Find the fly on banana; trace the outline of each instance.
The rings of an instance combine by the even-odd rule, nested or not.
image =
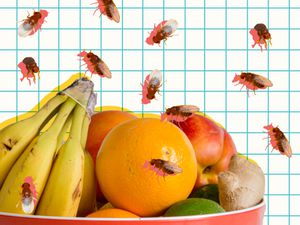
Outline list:
[[[64,90],[48,101],[36,114],[29,118],[7,126],[0,131],[0,211],[13,213],[26,214],[58,215],[65,216],[76,216],[78,210],[83,188],[84,170],[84,151],[81,142],[82,136],[86,136],[81,131],[87,132],[87,129],[83,129],[83,124],[85,117],[89,117],[93,111],[96,101],[96,97],[93,91],[94,83],[86,78],[81,78]],[[68,140],[62,145],[63,136],[62,133],[67,131],[71,129]],[[62,170],[69,171],[72,176],[69,176],[70,180],[60,174]],[[47,125],[48,129],[44,133],[39,132]],[[47,202],[47,209],[45,209],[43,202]],[[52,202],[47,201],[51,195]],[[71,164],[65,163],[71,159]],[[88,126],[89,121],[84,123]],[[61,193],[62,189],[66,192]],[[63,189],[61,185],[65,185]]]

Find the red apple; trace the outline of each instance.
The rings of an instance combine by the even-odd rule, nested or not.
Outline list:
[[[233,155],[237,153],[235,145],[231,137],[227,131],[223,128],[218,125],[212,120],[207,117],[198,114],[194,114],[186,120],[177,124],[180,129],[185,133],[191,142],[194,148],[198,164],[198,174],[196,183],[195,188],[208,184],[217,183],[218,179],[217,177],[219,172],[227,170],[230,160]]]

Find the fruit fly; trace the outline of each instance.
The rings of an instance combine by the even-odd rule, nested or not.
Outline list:
[[[41,27],[42,25],[45,21],[45,19],[48,15],[48,11],[44,10],[39,10],[41,11],[34,11],[32,16],[29,16],[29,13],[26,19],[22,20],[23,23],[19,26],[18,32],[19,36],[24,37],[31,35],[32,35],[40,29],[41,31]]]
[[[174,106],[170,108],[168,108],[165,112],[161,114],[161,119],[162,121],[166,119],[169,121],[174,122],[172,121],[178,122],[182,122],[184,121],[191,116],[196,112],[200,110],[199,109],[197,106],[191,105],[177,105],[179,106]]]
[[[101,15],[106,15],[110,20],[114,20],[117,23],[121,22],[120,21],[120,17],[119,12],[113,0],[97,0],[97,2],[91,4],[98,4],[98,6],[96,10],[95,10],[93,15],[95,14],[97,10],[100,10]]]
[[[88,54],[86,51],[83,51],[77,55],[83,58],[82,59],[85,63],[87,65],[87,69],[91,72],[92,76],[94,74],[100,75],[98,76],[103,77],[111,78],[112,76],[111,72],[108,67],[103,60],[93,53],[90,51]]]
[[[281,153],[279,154],[285,155],[290,158],[292,155],[292,150],[290,144],[285,135],[278,127],[273,127],[273,125],[271,124],[263,127],[266,129],[271,140],[270,141],[269,145],[271,144],[274,150],[275,149],[277,150]]]
[[[171,37],[172,35],[176,30],[178,26],[178,22],[176,20],[172,19],[168,20],[165,20],[160,23],[156,26],[154,24],[154,28],[150,34],[150,36],[146,39],[146,43],[150,45],[159,44],[160,44],[161,41],[166,41],[168,37]]]
[[[182,173],[182,168],[181,168],[176,164],[172,162],[161,159],[151,159],[150,161],[146,161],[144,165],[145,168],[148,168],[156,172],[156,174],[161,176],[174,175],[181,173]]]
[[[242,72],[240,75],[236,74],[232,82],[238,82],[238,84],[242,84],[242,88],[241,89],[246,85],[247,93],[249,89],[254,91],[255,94],[255,90],[260,89],[265,89],[268,87],[272,87],[273,85],[271,81],[267,78],[260,75],[248,72]],[[249,94],[248,95],[249,97]]]
[[[266,50],[267,48],[267,39],[270,43],[270,45],[272,45],[271,40],[271,35],[265,24],[259,23],[260,24],[256,24],[254,28],[250,30],[249,34],[250,33],[251,34],[254,41],[254,44],[252,46],[253,49],[257,43],[258,44],[262,52],[262,48],[261,44],[264,44]]]
[[[37,202],[37,193],[33,181],[32,177],[28,177],[26,178],[25,178],[24,182],[21,187],[22,189],[21,198],[23,212],[27,214],[31,214],[33,211]]]
[[[36,62],[35,61],[32,57],[25,57],[18,65],[18,66],[21,70],[21,72],[23,75],[23,77],[19,79],[21,80],[22,82],[25,77],[29,81],[30,86],[31,85],[31,81],[30,78],[34,78],[33,79],[34,84],[36,81],[35,73],[39,74],[38,75],[38,78],[40,78],[40,72],[39,67],[38,67]]]
[[[159,92],[159,88],[160,88],[162,84],[161,85],[162,79],[162,75],[160,71],[158,70],[154,70],[151,72],[152,73],[147,75],[143,84],[142,85],[142,104],[147,104],[151,102],[151,100],[155,98],[156,91],[157,92]]]

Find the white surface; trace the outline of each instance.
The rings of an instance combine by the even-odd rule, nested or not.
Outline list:
[[[269,178],[269,213],[277,217],[265,217],[265,224],[282,224],[299,225],[300,191],[300,125],[299,121],[300,115],[300,71],[288,72],[288,70],[300,70],[300,30],[300,9],[291,9],[290,20],[291,27],[297,29],[290,32],[290,48],[295,50],[290,52],[290,66],[288,58],[288,8],[270,9],[269,24],[273,45],[269,51],[250,48],[253,41],[247,30],[259,22],[268,23],[268,8],[252,8],[248,10],[248,25],[247,21],[247,10],[233,8],[227,9],[227,56],[225,49],[225,31],[217,28],[225,28],[225,9],[209,7],[225,7],[224,1],[206,1],[206,38],[206,46],[204,42],[204,8],[187,8],[185,21],[184,8],[166,9],[165,18],[173,18],[178,20],[180,30],[166,42],[164,55],[162,46],[149,46],[144,42],[152,28],[163,19],[163,9],[144,8],[144,24],[142,24],[142,9],[120,9],[121,21],[118,25],[105,17],[99,18],[99,11],[93,16],[94,8],[81,9],[82,16],[81,23],[82,28],[92,28],[97,30],[82,29],[81,31],[73,29],[79,27],[79,9],[60,9],[60,26],[67,29],[60,30],[60,40],[58,40],[58,9],[49,9],[49,13],[39,38],[38,33],[32,36],[18,39],[18,55],[16,55],[16,37],[14,28],[18,26],[15,16],[16,10],[1,7],[15,7],[15,1],[0,0],[0,27],[11,29],[7,30],[0,29],[0,65],[0,123],[15,115],[14,111],[30,110],[44,94],[37,91],[49,91],[56,87],[58,82],[58,54],[60,54],[60,69],[66,71],[60,71],[60,82],[64,82],[72,74],[81,69],[77,56],[80,50],[98,49],[93,52],[100,55],[112,71],[113,77],[110,81],[103,79],[100,87],[100,77],[93,76],[98,92],[101,87],[106,91],[99,95],[98,104],[122,106],[134,111],[161,111],[170,106],[187,103],[196,105],[227,127],[231,133],[240,152],[248,153],[259,162],[265,173],[276,173]],[[282,129],[290,140],[294,154],[290,160],[270,148],[268,157],[266,148],[268,141],[261,138],[266,137],[262,127],[271,122]],[[234,86],[231,82],[235,73],[248,70],[265,76],[269,76],[275,86],[268,90],[253,92],[249,92],[249,99],[245,90],[239,91],[241,86]],[[148,105],[142,107],[140,94],[142,78],[155,68],[168,71],[163,75],[164,83],[159,96]],[[15,72],[17,63],[27,56],[34,56],[41,69],[41,79],[38,84],[30,86],[26,80],[20,82],[21,72]],[[37,1],[19,0],[19,6],[26,7],[18,10],[18,20],[20,21],[38,5]],[[184,0],[165,0],[165,7],[184,7]],[[267,7],[268,0],[248,0],[249,7]],[[61,7],[78,7],[79,0],[60,0]],[[162,7],[162,0],[144,0],[144,7]],[[279,0],[269,0],[270,7],[288,7],[288,1]],[[230,7],[246,7],[246,1],[228,0],[226,4]],[[186,0],[187,7],[204,7],[204,1]],[[124,0],[124,7],[141,7],[141,1]],[[57,7],[57,1],[44,1],[40,1],[41,7]],[[82,7],[95,7],[89,4],[95,1],[82,1]],[[290,6],[299,7],[300,1],[292,0]],[[122,0],[114,1],[118,7],[122,7]],[[291,186],[288,185],[288,172],[295,174],[290,176]],[[187,49],[198,49],[198,51],[184,51],[185,43]],[[298,215],[288,219],[290,203],[290,214]],[[124,50],[122,60],[122,36],[124,37],[123,46]],[[144,25],[145,30],[134,30]],[[104,29],[113,28],[114,30],[100,30],[101,25]],[[194,30],[183,30],[186,21],[186,27]],[[56,51],[59,44],[62,51]],[[201,71],[205,69],[222,71]],[[299,195],[288,197],[289,193]],[[122,26],[126,29],[122,35]],[[35,51],[39,46],[42,51]],[[142,63],[144,56],[144,72]],[[146,51],[141,51],[142,45]],[[52,51],[43,51],[48,48]],[[20,92],[16,93],[16,87]],[[84,73],[85,68],[81,67]]]

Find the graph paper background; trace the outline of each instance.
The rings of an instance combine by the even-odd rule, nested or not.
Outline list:
[[[91,50],[100,56],[109,66],[113,74],[113,79],[101,79],[94,75],[93,79],[98,96],[98,106],[116,105],[137,112],[161,112],[167,107],[182,104],[193,104],[225,126],[234,139],[239,151],[257,161],[265,172],[267,181],[265,198],[267,205],[264,224],[280,225],[287,224],[296,225],[300,224],[300,85],[300,1],[270,0],[154,0],[114,0],[121,14],[121,21],[118,25],[104,17],[99,17],[99,10],[93,17],[94,5],[89,5],[94,1],[64,0],[0,0],[0,122],[29,110],[35,105],[51,90],[79,71],[85,72],[76,54],[83,50]],[[232,84],[233,75],[242,71],[251,71],[270,78],[274,85],[270,90],[258,91],[248,97],[245,90],[240,91],[240,87]],[[267,136],[262,127],[272,122],[285,132],[292,146],[294,154],[290,159],[266,148],[268,140],[262,138]],[[45,9],[50,12],[42,31],[30,37],[20,38],[17,34],[18,22],[27,17],[27,10],[31,13],[35,9]],[[155,24],[172,17],[180,23],[175,35],[162,46],[148,46],[144,41]],[[149,105],[141,105],[141,84],[148,73],[155,68],[162,70],[164,82],[159,96]],[[30,86],[26,80],[20,82],[21,74],[16,65],[27,55],[35,58],[41,70],[41,79],[34,85]],[[248,31],[258,23],[265,23],[270,30],[273,46],[267,51],[261,52],[259,48],[251,49],[252,39]]]

